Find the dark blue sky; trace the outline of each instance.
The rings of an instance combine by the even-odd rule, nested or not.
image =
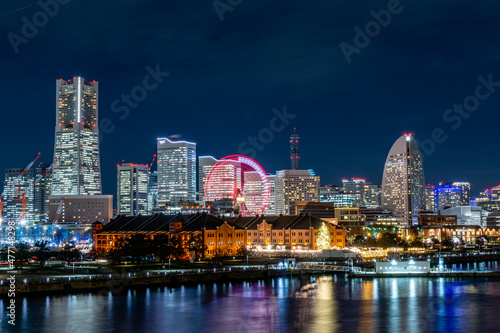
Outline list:
[[[392,1],[243,1],[219,18],[212,1],[120,1],[74,0],[60,6],[58,12],[20,44],[16,54],[9,39],[15,34],[22,37],[23,16],[31,23],[41,9],[36,1],[17,0],[0,3],[0,55],[2,116],[0,138],[0,168],[23,167],[40,151],[44,162],[52,160],[55,119],[55,80],[79,75],[100,82],[99,119],[110,118],[115,130],[102,136],[101,153],[104,193],[116,193],[116,164],[120,161],[149,163],[156,148],[156,137],[174,135],[198,143],[198,154],[220,157],[236,153],[241,142],[269,126],[275,108],[297,116],[255,157],[269,173],[289,166],[288,138],[295,125],[301,137],[301,167],[314,169],[324,183],[339,183],[342,178],[361,177],[379,185],[387,152],[399,136],[411,130],[420,141],[430,138],[434,129],[441,128],[447,137],[424,162],[426,182],[470,180],[474,193],[500,183],[498,144],[496,136],[499,122],[500,88],[483,101],[460,125],[443,119],[446,110],[475,93],[479,75],[500,82],[500,5],[487,1],[401,1],[389,24],[373,34],[369,44],[354,53],[349,64],[339,46],[342,42],[354,45],[355,27],[362,29],[374,18],[370,12],[385,9]],[[142,83],[148,65],[171,74],[122,120],[120,114],[112,112],[111,103]]]

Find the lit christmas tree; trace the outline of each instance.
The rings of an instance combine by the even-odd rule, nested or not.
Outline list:
[[[330,242],[330,233],[328,227],[323,221],[322,225],[319,230],[318,236],[316,242],[317,242],[317,246],[319,250],[327,249],[331,249]]]

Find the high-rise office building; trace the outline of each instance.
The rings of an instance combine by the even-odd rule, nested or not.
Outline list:
[[[294,214],[295,210],[293,203],[296,202],[319,202],[319,191],[320,177],[315,175],[312,170],[282,170],[277,172],[275,180],[275,206],[276,214],[283,214],[287,215]]]
[[[181,141],[173,141],[167,138],[158,138],[157,143],[158,171],[158,202],[161,207],[168,203],[192,201],[196,201],[196,143]]]
[[[34,173],[32,169],[30,169],[23,175],[19,177],[23,170],[24,169],[14,168],[12,169],[5,169],[4,176],[3,208],[2,219],[5,222],[12,221],[31,224],[34,220],[33,214],[34,210],[34,192],[32,187],[34,180]],[[22,215],[22,202],[25,198],[26,202],[24,212],[25,216],[23,220]]]
[[[376,208],[380,207],[379,198],[381,189],[379,185],[373,185],[369,182],[364,179],[358,178],[351,178],[351,180],[344,179],[342,180],[343,188],[343,194],[349,194],[354,195],[356,199],[353,203],[354,206],[359,207]]]
[[[435,201],[436,209],[441,210],[445,208],[461,206],[461,187],[446,186],[442,186],[444,187],[439,187],[434,190],[435,194]]]
[[[275,173],[274,175],[269,174],[268,176],[270,187],[270,201],[268,206],[266,210],[265,211],[265,215],[271,216],[276,215],[276,177]]]
[[[211,168],[216,164],[218,160],[215,158],[211,156],[200,156],[198,159],[198,199],[201,200],[205,200],[204,196],[205,182]]]
[[[159,172],[155,171],[150,172],[148,176],[148,214],[152,214],[153,210],[158,207],[158,173]]]
[[[452,183],[452,186],[461,188],[461,205],[464,206],[469,206],[471,197],[470,194],[470,183],[468,182],[456,182]]]
[[[423,164],[419,148],[417,143],[412,134],[405,134],[398,139],[393,145],[387,157],[384,169],[382,185],[382,193],[381,198],[382,208],[392,211],[402,227],[408,227],[418,223],[418,212],[425,208],[425,186]]]
[[[148,165],[127,163],[117,166],[117,214],[130,216],[145,215],[148,213],[148,177],[149,169]]]
[[[53,170],[51,195],[98,195],[102,194],[99,146],[98,105],[98,81],[88,82],[81,77],[75,77],[70,80],[56,80],[56,121],[54,157],[58,160],[58,164]]]
[[[291,135],[290,140],[291,168],[293,170],[299,170],[300,154],[299,148],[300,138],[296,132],[296,130],[294,127],[294,133]]]
[[[39,221],[45,221],[48,219],[49,199],[50,194],[51,196],[52,176],[52,171],[49,164],[45,164],[40,166],[36,168],[35,173],[35,179],[41,178],[34,186],[34,220],[38,222]]]
[[[425,210],[427,211],[431,211],[436,210],[435,199],[435,197],[434,186],[429,184],[425,186]]]
[[[344,192],[344,188],[340,186],[336,185],[321,185],[319,190],[320,198],[320,202],[333,202],[336,207],[356,207],[357,200],[356,195],[352,194],[348,194]]]

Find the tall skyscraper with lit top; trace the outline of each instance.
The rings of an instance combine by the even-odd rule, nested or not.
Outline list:
[[[53,171],[51,195],[98,195],[102,194],[99,143],[98,108],[98,81],[89,82],[80,77],[75,77],[70,80],[56,80],[56,124],[54,157],[59,161]]]
[[[381,198],[382,208],[393,211],[401,227],[408,227],[417,223],[418,219],[418,212],[425,209],[425,186],[423,164],[419,148],[417,143],[412,134],[405,134],[398,139],[393,145],[387,157],[384,169],[382,184],[382,194]]]
[[[184,141],[173,141],[167,138],[157,138],[157,145],[158,171],[158,206],[163,206],[167,203],[171,203],[196,200],[196,143]]]

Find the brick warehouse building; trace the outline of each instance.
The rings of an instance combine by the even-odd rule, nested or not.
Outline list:
[[[235,255],[243,245],[263,245],[280,246],[317,250],[316,239],[321,225],[325,222],[330,231],[331,243],[332,247],[345,248],[345,231],[342,227],[309,215],[281,216],[227,217],[220,217],[204,213],[198,213],[193,215],[185,215],[179,214],[172,216],[159,214],[150,216],[120,216],[104,226],[96,221],[93,226],[93,239],[95,248],[99,252],[106,252],[114,248],[119,240],[137,234],[142,234],[153,239],[155,235],[164,234],[174,237],[181,237],[187,253],[189,241],[195,236],[201,235],[205,249],[205,257],[212,257],[220,251],[228,255]]]

